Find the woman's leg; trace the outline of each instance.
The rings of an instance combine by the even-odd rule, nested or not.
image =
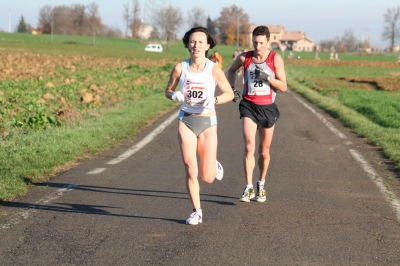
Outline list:
[[[183,122],[179,122],[179,141],[181,148],[182,157],[185,167],[186,176],[187,184],[186,182],[188,192],[194,209],[201,209],[200,200],[200,191],[198,179],[198,170],[196,153],[197,145],[197,138],[193,131],[186,126]]]
[[[200,176],[205,183],[212,183],[215,178],[217,173],[216,166],[217,146],[218,142],[217,137],[217,125],[215,125],[210,127],[205,130],[198,136],[197,149],[199,155],[200,163]]]

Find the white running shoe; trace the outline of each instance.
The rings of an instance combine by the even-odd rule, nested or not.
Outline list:
[[[199,213],[195,212],[194,211],[186,221],[186,224],[193,225],[197,225],[201,223],[202,223],[202,217]]]
[[[222,180],[224,172],[222,165],[217,161],[216,162],[217,173],[216,178],[218,180]]]
[[[254,188],[252,187],[246,187],[243,193],[243,194],[240,199],[241,202],[249,202],[255,197]]]
[[[264,185],[265,184],[261,184],[257,183],[257,184],[256,201],[259,202],[265,202],[266,200],[266,193]]]

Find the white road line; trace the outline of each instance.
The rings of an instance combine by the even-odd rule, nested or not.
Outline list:
[[[120,155],[116,158],[106,163],[109,164],[117,164],[128,158],[138,151],[150,142],[178,117],[179,111],[177,111],[177,112],[173,114],[164,122],[155,129],[148,135],[138,143],[128,150]]]
[[[390,189],[386,187],[384,183],[382,178],[378,175],[374,169],[361,154],[353,149],[348,149],[351,154],[360,164],[369,177],[376,185],[383,196],[388,202],[394,211],[398,220],[400,220],[400,203],[394,192],[390,191]],[[318,113],[310,106],[301,99],[293,94],[290,94],[296,99],[319,118],[336,136],[343,140],[347,139],[347,137],[337,129],[320,114]],[[352,145],[351,141],[345,141],[345,145]]]
[[[87,174],[98,174],[103,172],[108,168],[96,168],[91,171],[87,172]]]
[[[49,203],[61,197],[67,192],[71,190],[76,187],[76,185],[70,184],[63,188],[58,189],[54,192],[48,196],[42,199],[37,201],[34,205],[29,206],[28,208],[23,211],[14,214],[10,217],[9,221],[5,224],[0,224],[0,230],[9,229],[13,226],[28,218],[31,214],[35,213],[38,209],[41,209],[41,206]]]
[[[370,178],[376,185],[382,194],[389,203],[394,210],[396,214],[398,220],[400,220],[400,203],[395,194],[386,187],[384,182],[382,178],[377,174],[373,168],[366,160],[363,156],[356,151],[352,149],[349,150],[351,154],[361,165],[363,169],[368,175]]]

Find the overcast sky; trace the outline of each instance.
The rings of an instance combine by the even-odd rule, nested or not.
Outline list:
[[[388,9],[400,6],[400,1],[390,0],[337,0],[333,1],[319,0],[282,0],[278,1],[260,0],[203,0],[199,1],[177,0],[139,0],[143,12],[147,1],[147,5],[152,2],[171,4],[173,7],[180,7],[186,20],[186,14],[194,7],[202,8],[213,20],[219,17],[221,10],[234,4],[243,9],[250,16],[250,22],[259,25],[282,25],[286,31],[304,31],[306,35],[317,43],[322,40],[332,39],[337,36],[341,37],[347,29],[351,29],[359,40],[370,38],[372,46],[388,47],[388,42],[382,40],[381,36],[384,26],[384,15]],[[11,25],[11,31],[15,30],[22,14],[28,24],[37,27],[39,9],[46,5],[55,6],[76,4],[87,4],[95,2],[99,5],[99,12],[104,25],[119,28],[123,33],[125,28],[123,17],[123,5],[129,2],[132,7],[132,0],[0,0],[0,29],[8,32]],[[186,22],[181,31],[181,35],[189,28]]]

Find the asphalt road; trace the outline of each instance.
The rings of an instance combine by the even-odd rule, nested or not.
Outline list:
[[[191,204],[186,191],[183,166],[178,144],[176,119],[149,143],[128,158],[116,164],[106,164],[136,144],[126,142],[87,161],[32,189],[27,196],[19,198],[1,207],[2,213],[14,214],[0,218],[0,265],[400,265],[400,239],[399,208],[395,206],[400,192],[399,180],[387,168],[377,150],[310,103],[308,109],[301,102],[301,97],[290,91],[277,96],[277,101],[281,114],[272,144],[272,157],[266,183],[267,199],[265,203],[242,203],[238,200],[245,186],[242,159],[244,149],[237,104],[231,103],[218,107],[218,160],[223,164],[225,172],[224,179],[209,185],[201,183],[201,195],[204,218],[203,224],[196,226],[185,225],[185,220],[191,212]],[[144,138],[172,114],[168,114],[138,135],[137,142]],[[354,158],[354,151],[368,162],[367,168]],[[375,182],[380,178],[391,184],[383,188]],[[374,177],[366,169],[372,170]]]

